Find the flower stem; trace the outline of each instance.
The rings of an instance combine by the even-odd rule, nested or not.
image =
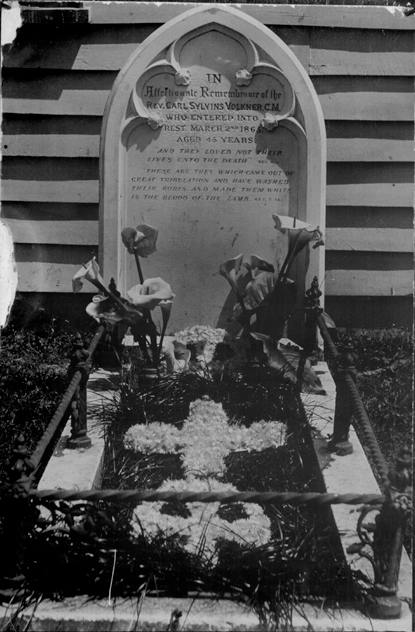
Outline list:
[[[136,249],[134,249],[134,253],[137,269],[140,282],[141,285],[145,284],[144,283],[144,278],[138,253]]]

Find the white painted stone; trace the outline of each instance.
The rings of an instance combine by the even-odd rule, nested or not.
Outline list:
[[[113,398],[118,383],[117,374],[111,371],[99,369],[91,373],[88,383],[87,395],[88,413],[87,419],[88,429],[88,435],[93,443],[89,449],[65,449],[66,442],[71,434],[71,420],[67,422],[61,438],[39,482],[38,490],[71,490],[75,489],[81,491],[100,488],[101,472],[105,444],[104,429],[107,409],[115,405]]]
[[[359,439],[354,429],[350,428],[349,439],[353,446],[353,453],[344,457],[328,451],[329,438],[333,433],[333,426],[336,395],[336,386],[325,362],[315,366],[327,395],[302,394],[301,398],[312,429],[313,442],[327,492],[335,494],[353,493],[358,494],[381,494],[380,490]],[[355,506],[343,504],[330,506],[337,526],[346,560],[352,569],[364,572],[368,577],[373,578],[373,571],[370,562],[356,553],[351,555],[347,550],[349,546],[361,542],[357,533],[357,523],[361,506]],[[403,549],[399,579],[399,598],[407,600],[412,600],[412,565],[405,550]],[[369,517],[373,517],[377,514],[372,513]],[[402,628],[389,628],[393,630]]]
[[[234,7],[201,5],[166,23],[139,46],[120,72],[106,105],[102,134],[100,193],[101,204],[100,261],[106,278],[114,276],[122,293],[138,282],[134,259],[120,241],[120,230],[146,222],[160,230],[156,253],[142,263],[146,277],[160,276],[170,283],[176,295],[170,323],[171,332],[196,323],[224,327],[235,300],[225,280],[217,275],[221,262],[242,252],[281,263],[286,251],[286,237],[275,231],[272,213],[290,215],[323,228],[325,207],[325,129],[319,101],[307,73],[289,48],[269,29]],[[316,273],[323,280],[323,249],[311,250],[307,284]],[[304,252],[295,274],[300,298],[304,295],[307,257]]]
[[[246,606],[225,600],[207,599],[175,599],[147,597],[142,600],[132,599],[125,599],[115,602],[108,600],[86,601],[84,597],[76,597],[57,602],[43,601],[39,605],[23,609],[19,614],[23,621],[32,623],[30,629],[45,632],[58,630],[69,631],[124,632],[128,630],[167,630],[173,610],[179,609],[182,613],[180,620],[180,630],[202,631],[253,630],[275,629],[271,621],[270,628],[266,628],[257,615]],[[363,617],[360,612],[349,609],[332,608],[316,603],[295,606],[293,611],[286,620],[281,619],[279,629],[294,632],[408,632],[412,631],[411,614],[407,604],[404,604],[402,616],[395,620],[376,620]],[[0,606],[0,625],[7,622],[13,612],[13,608]]]

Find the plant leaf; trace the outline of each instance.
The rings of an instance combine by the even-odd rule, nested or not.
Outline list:
[[[330,316],[330,315],[323,311],[321,314],[321,316],[323,319],[327,328],[330,329],[337,329],[337,328],[334,322]]]
[[[263,347],[268,359],[269,366],[281,372],[283,376],[297,386],[300,381],[301,392],[325,394],[320,380],[313,368],[309,359],[304,357],[301,351],[292,347],[286,347],[269,336],[255,332],[251,332],[252,336],[263,343]]]
[[[273,290],[277,279],[277,273],[262,271],[251,281],[247,284],[244,295],[244,304],[249,309],[256,309]]]

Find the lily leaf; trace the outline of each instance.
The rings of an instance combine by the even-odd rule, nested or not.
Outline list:
[[[261,271],[246,286],[244,297],[244,304],[249,309],[256,309],[274,289],[278,275],[274,272]]]
[[[268,365],[281,372],[283,376],[295,385],[300,386],[301,391],[307,393],[317,393],[324,394],[325,392],[319,378],[312,367],[309,359],[304,357],[301,351],[292,347],[286,347],[269,336],[255,332],[250,333],[257,340],[262,341],[264,351],[268,357]]]

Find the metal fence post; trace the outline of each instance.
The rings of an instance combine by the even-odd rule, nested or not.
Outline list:
[[[74,343],[74,348],[69,369],[69,379],[78,371],[81,371],[82,377],[80,382],[76,389],[71,402],[71,423],[72,425],[70,438],[66,441],[66,447],[70,449],[84,448],[85,449],[91,447],[92,443],[87,434],[87,383],[91,367],[90,359],[91,353],[85,348],[80,334],[77,334]]]
[[[397,618],[401,615],[402,604],[397,595],[400,564],[406,523],[409,515],[412,510],[412,454],[410,448],[404,447],[399,452],[396,468],[389,471],[389,483],[385,487],[386,500],[375,520],[375,528],[372,546],[374,555],[375,584],[372,593],[369,597],[367,605],[368,615],[374,618]]]
[[[324,311],[320,306],[320,298],[323,294],[319,288],[319,284],[317,276],[315,276],[312,281],[310,288],[306,290],[305,307],[305,339],[304,348],[307,354],[310,355],[318,350],[318,334],[317,317]]]
[[[334,419],[333,434],[328,446],[330,451],[335,452],[342,457],[353,452],[353,446],[349,439],[349,433],[351,421],[353,417],[353,402],[350,396],[350,393],[345,382],[345,376],[349,374],[355,383],[357,372],[354,363],[354,358],[353,347],[349,342],[343,349],[337,359],[337,366],[334,375],[336,386],[336,399]]]
[[[0,588],[0,600],[7,601],[18,599],[18,594],[25,580],[24,571],[24,551],[27,534],[27,521],[29,514],[29,495],[33,466],[29,458],[29,451],[24,437],[21,433],[16,439],[8,469],[8,480],[3,486],[1,495],[0,512],[2,526],[1,533],[1,565]]]

